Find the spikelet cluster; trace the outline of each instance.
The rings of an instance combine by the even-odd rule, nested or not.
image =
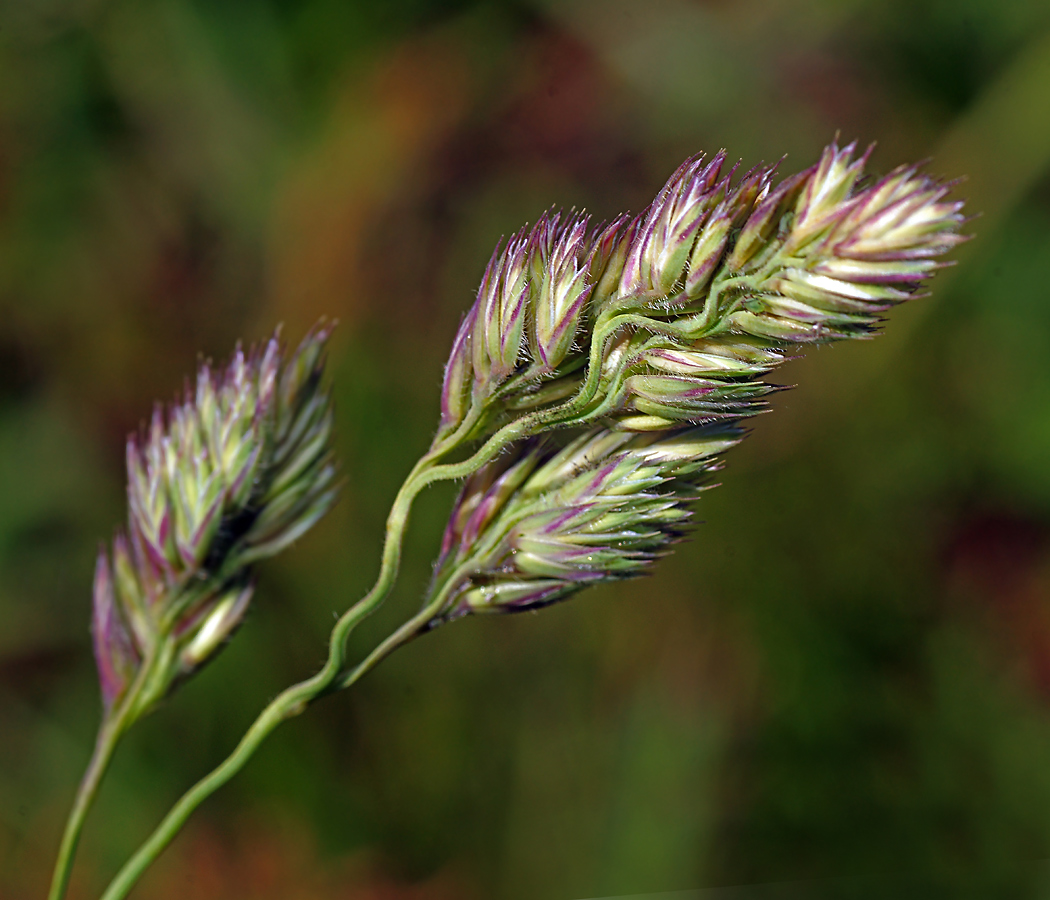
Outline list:
[[[93,637],[103,696],[108,708],[123,694],[146,658],[163,658],[148,692],[155,701],[176,681],[211,657],[243,619],[252,595],[251,563],[281,551],[311,527],[331,507],[335,494],[331,449],[332,411],[329,397],[322,385],[323,353],[330,329],[318,326],[287,360],[277,336],[245,354],[239,347],[225,368],[218,371],[204,363],[182,402],[155,411],[149,428],[127,442],[129,520],[127,530],[114,538],[111,556],[102,549],[97,560],[93,604]]]
[[[543,451],[526,444],[485,467],[468,481],[453,514],[434,588],[456,595],[455,612],[530,607],[632,569],[635,550],[645,562],[675,534],[674,518],[694,490],[684,458],[651,477],[661,479],[663,512],[649,520],[650,477],[613,474],[645,470],[643,447],[691,447],[705,428],[732,434],[741,420],[763,410],[774,387],[764,378],[802,345],[872,336],[891,307],[918,295],[924,280],[945,264],[938,258],[962,242],[962,202],[946,198],[951,188],[906,165],[866,185],[863,173],[871,150],[855,159],[856,147],[831,144],[815,166],[775,183],[775,166],[758,166],[738,178],[723,154],[690,158],[674,173],[645,212],[591,232],[585,217],[546,216],[493,256],[477,301],[460,328],[446,370],[439,440],[463,422],[474,423],[470,437],[483,437],[510,418],[539,410],[545,415],[535,435],[561,428],[595,429],[566,449],[579,471],[559,486],[539,475],[558,463],[542,462]],[[604,482],[576,457],[607,445],[617,462],[605,471],[617,486],[616,526],[606,528]],[[657,542],[620,552],[632,526]],[[445,586],[455,564],[471,572],[454,590]],[[712,455],[705,443],[693,461],[705,472]],[[561,513],[540,512],[547,501]]]
[[[563,598],[591,584],[639,575],[684,533],[691,515],[686,506],[717,467],[714,457],[742,439],[742,432],[734,427],[702,426],[661,435],[634,435],[597,429],[582,435],[560,450],[545,441],[522,442],[509,454],[468,479],[457,500],[445,534],[432,592],[444,596],[440,617],[453,618],[472,612],[505,612],[536,608]]]
[[[448,431],[461,421],[472,403],[483,404],[495,398],[511,376],[520,372],[527,383],[552,376],[571,353],[583,311],[591,295],[593,250],[587,237],[588,217],[556,214],[542,216],[534,227],[522,229],[503,248],[497,247],[485,271],[476,302],[462,322],[454,340],[442,391],[442,430]]]
[[[705,420],[711,403],[695,404],[697,387],[713,402],[722,392],[731,404],[753,400],[724,383],[738,377],[737,362],[750,368],[753,348],[763,352],[766,369],[789,347],[871,335],[889,308],[916,295],[923,280],[944,264],[936,259],[961,242],[962,202],[944,199],[950,188],[906,166],[863,188],[861,184],[868,153],[854,160],[855,147],[830,145],[815,166],[775,184],[775,166],[757,166],[736,180],[735,169],[725,173],[725,154],[688,159],[670,178],[649,208],[634,218],[622,217],[591,235],[585,216],[544,216],[534,228],[521,230],[490,262],[477,301],[459,328],[446,369],[439,436],[459,425],[472,406],[516,411],[559,405],[579,387],[596,329],[605,324],[613,330],[601,348],[604,387],[591,407],[605,411],[613,400],[626,412],[653,405],[681,407],[664,425]],[[679,391],[680,381],[666,379],[653,349],[698,354],[688,372],[674,371],[671,378],[714,377],[721,385],[690,385]],[[630,417],[627,426],[658,427],[657,418]],[[720,361],[705,369],[704,355],[730,361],[728,372]],[[578,409],[565,424],[577,424]]]

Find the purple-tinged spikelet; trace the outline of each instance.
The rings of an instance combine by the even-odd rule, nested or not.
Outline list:
[[[717,209],[728,187],[728,178],[719,182],[719,175],[726,158],[723,150],[708,164],[702,154],[688,160],[673,174],[650,207],[628,254],[619,285],[619,293],[623,296],[651,294],[655,297],[666,297],[681,280],[699,233],[712,211]]]
[[[533,278],[535,286],[532,344],[537,373],[548,374],[553,372],[567,356],[573,344],[584,307],[589,297],[592,285],[588,283],[591,247],[587,238],[588,218],[584,216],[570,216],[563,223],[559,214],[541,219],[533,232]]]
[[[462,321],[454,339],[450,356],[446,364],[441,396],[441,430],[454,428],[466,415],[471,403],[471,391],[473,380],[472,357],[472,341],[477,313],[476,304],[468,312]]]
[[[521,390],[500,399],[518,409],[565,396],[561,385],[548,392],[542,383],[555,376],[563,362],[589,340],[580,327],[595,283],[619,278],[630,241],[625,238],[623,219],[617,220],[595,237],[588,235],[589,218],[582,215],[543,214],[533,228],[523,228],[502,247],[497,247],[485,271],[476,301],[460,324],[446,367],[441,397],[441,437],[463,422],[472,404],[486,405],[494,398],[512,374],[524,375]]]
[[[777,389],[773,386],[757,381],[719,377],[705,378],[696,373],[683,374],[634,374],[624,379],[625,407],[646,417],[630,416],[617,420],[617,426],[635,430],[650,430],[654,428],[674,427],[675,423],[704,423],[722,420],[735,420],[755,414],[766,407],[762,399]]]
[[[718,202],[706,222],[691,250],[689,261],[689,271],[685,279],[684,294],[688,300],[697,300],[703,296],[720,266],[733,235],[747,220],[752,211],[768,194],[776,167],[756,166],[743,176],[735,187],[730,187],[732,172],[714,189]]]
[[[472,344],[475,394],[486,396],[516,369],[524,332],[530,285],[529,270],[531,247],[530,234],[523,229],[510,240],[503,252],[497,247],[484,274],[478,297]]]
[[[616,294],[621,281],[629,253],[634,245],[636,237],[642,225],[642,217],[621,214],[598,233],[593,242],[590,260],[589,281],[593,284],[592,298],[608,298]],[[597,312],[596,304],[591,302],[592,313]]]

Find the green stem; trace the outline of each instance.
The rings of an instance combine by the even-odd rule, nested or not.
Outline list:
[[[67,820],[53,874],[48,900],[60,900],[65,895],[82,829],[88,813],[93,803],[103,776],[108,766],[120,737],[111,720],[103,723],[99,730],[93,754],[79,786],[74,803]]]
[[[309,693],[306,689],[315,678],[285,691],[272,701],[255,721],[233,752],[226,760],[188,791],[169,812],[155,831],[118,873],[104,894],[104,900],[114,900],[125,897],[146,869],[161,853],[200,803],[233,777],[244,765],[269,733],[281,722],[301,712],[308,701]]]
[[[447,578],[432,598],[415,616],[404,623],[371,652],[359,665],[339,679],[333,690],[341,690],[352,685],[366,672],[395,649],[410,640],[422,631],[428,629],[434,620],[445,608],[449,593],[466,566],[462,566],[452,572],[451,577]]]
[[[65,896],[84,824],[98,792],[102,780],[120,740],[139,713],[143,692],[150,683],[157,657],[155,652],[144,660],[134,680],[115,708],[108,711],[100,726],[92,755],[81,781],[63,833],[53,873],[48,900],[60,900]]]
[[[233,752],[219,765],[182,796],[149,838],[123,867],[108,887],[101,900],[123,900],[145,871],[168,845],[198,806],[239,772],[270,733],[281,723],[302,713],[310,703],[327,693],[350,686],[389,654],[425,629],[439,610],[445,598],[444,591],[414,617],[403,624],[352,670],[338,679],[328,675],[328,666],[312,678],[284,691],[269,704],[251,726]],[[357,622],[370,611],[365,602],[375,594],[375,587],[368,596],[348,612],[347,616],[358,610]]]
[[[444,601],[444,590],[422,610],[390,636],[350,672],[344,672],[347,640],[354,627],[380,605],[395,582],[400,562],[403,537],[412,503],[421,491],[433,482],[466,477],[494,458],[510,444],[559,423],[583,424],[607,412],[614,398],[606,397],[594,410],[586,411],[600,388],[606,343],[622,326],[635,325],[675,333],[674,329],[633,312],[611,311],[597,321],[588,359],[587,374],[577,394],[565,403],[518,418],[498,430],[471,456],[462,462],[439,465],[438,460],[460,444],[481,417],[477,403],[451,435],[440,437],[413,469],[399,491],[388,516],[380,571],[373,588],[338,620],[331,634],[327,662],[316,675],[285,690],[264,709],[228,758],[181,797],[154,832],[116,876],[101,900],[122,900],[145,871],[173,839],[196,808],[242,769],[267,736],[283,721],[301,714],[313,701],[333,691],[348,687],[388,654],[427,627]],[[717,312],[717,290],[713,301],[710,296],[700,319],[693,323],[694,332],[710,330],[710,321]]]
[[[104,900],[116,900],[125,896],[142,874],[177,834],[190,815],[202,802],[239,772],[266,738],[281,722],[301,714],[313,701],[336,689],[345,665],[348,637],[356,625],[378,608],[393,586],[400,563],[402,541],[412,503],[421,490],[434,481],[435,461],[454,447],[458,437],[458,431],[434,447],[418,462],[401,487],[388,515],[380,572],[372,589],[337,621],[330,638],[328,658],[320,671],[310,678],[288,688],[271,701],[247,731],[231,755],[187,792],[170,811],[151,836],[120,871],[104,895]],[[428,620],[420,622],[421,612],[374,652],[347,677],[355,680],[387,653],[408,639],[405,629],[414,624],[417,629],[425,626]]]

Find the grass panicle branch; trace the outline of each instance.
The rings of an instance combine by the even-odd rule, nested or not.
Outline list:
[[[775,184],[775,166],[757,166],[734,182],[736,167],[723,175],[726,154],[688,159],[669,179],[647,211],[588,233],[586,217],[547,215],[532,229],[522,229],[490,263],[477,300],[457,334],[446,370],[439,441],[457,426],[470,422],[469,437],[480,440],[507,428],[517,439],[559,427],[576,426],[619,414],[618,428],[657,430],[705,420],[723,392],[728,403],[754,399],[729,385],[740,373],[732,359],[762,353],[767,369],[793,347],[873,335],[887,309],[918,295],[923,281],[945,264],[937,259],[961,242],[962,202],[946,199],[950,187],[906,165],[864,187],[863,172],[871,150],[854,160],[855,147],[831,144],[816,165]],[[560,354],[548,359],[540,342],[520,337],[543,330],[563,337]],[[702,384],[682,386],[681,379],[712,379],[707,402],[692,408]],[[549,302],[549,284],[557,284],[572,303]],[[671,355],[698,354],[677,359],[687,371],[666,372]],[[487,362],[492,348],[499,348],[499,365]],[[513,314],[492,315],[496,306]],[[570,248],[551,255],[547,247]]]
[[[637,435],[595,428],[560,449],[549,442],[528,441],[468,478],[452,511],[430,596],[445,598],[434,624],[471,613],[530,610],[560,600],[587,586],[641,575],[685,533],[691,516],[686,504],[697,495],[717,467],[716,456],[740,441],[744,433],[738,428],[710,424],[668,433]]]

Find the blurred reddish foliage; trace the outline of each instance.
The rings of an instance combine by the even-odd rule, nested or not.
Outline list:
[[[958,524],[946,547],[944,561],[949,591],[964,602],[973,605],[994,638],[1002,645],[1006,659],[1014,660],[1042,697],[1050,702],[1050,528],[1046,523],[1027,518],[1016,512],[985,511],[973,514]]]
[[[195,824],[145,878],[140,889],[142,896],[158,900],[322,900],[469,900],[478,894],[451,868],[417,881],[394,873],[382,857],[366,849],[342,857],[322,857],[306,824],[264,814],[237,823],[235,827],[221,829],[206,821]],[[91,895],[74,891],[70,900]]]

